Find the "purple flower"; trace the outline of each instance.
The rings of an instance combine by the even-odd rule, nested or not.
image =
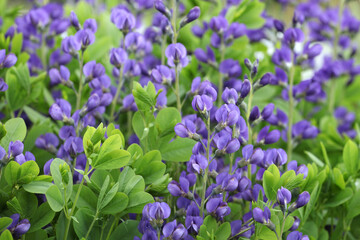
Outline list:
[[[35,144],[36,147],[47,150],[51,152],[55,152],[56,151],[56,147],[59,145],[59,141],[56,135],[52,133],[47,133],[43,135],[41,135],[36,139]],[[64,125],[63,129],[65,127]],[[60,131],[61,133],[61,128]]]
[[[205,95],[196,95],[193,100],[192,102],[192,106],[195,111],[200,111],[198,112],[204,113],[208,111],[210,111],[213,106],[213,102],[211,98],[209,96]]]
[[[93,31],[89,29],[81,29],[83,30],[79,30],[75,35],[76,41],[81,44],[81,48],[84,49],[90,45],[94,43],[95,39],[95,36]]]
[[[13,66],[17,62],[17,58],[15,54],[11,53],[7,55],[5,49],[1,49],[3,50],[0,50],[0,69],[3,68],[9,68]]]
[[[258,118],[259,120],[260,115],[260,111],[258,107],[259,106],[254,106],[250,113],[249,118],[250,123],[251,123],[257,120]]]
[[[309,240],[309,237],[307,235],[303,235],[301,232],[295,231],[293,232],[292,232],[287,236],[287,240]]]
[[[200,14],[200,8],[198,6],[194,6],[196,7],[193,7],[185,17],[181,20],[180,24],[180,28],[184,27],[187,24],[199,18]]]
[[[95,19],[89,19],[85,20],[85,21],[83,25],[83,29],[85,30],[88,29],[92,31],[94,33],[96,33],[97,29],[97,24]]]
[[[150,203],[145,206],[143,210],[143,217],[147,218],[150,222],[155,221],[167,219],[170,216],[171,210],[167,203],[163,202],[156,202],[154,203]]]
[[[200,154],[195,154],[197,155],[192,155],[188,163],[187,164],[187,171],[190,172],[196,173],[200,174],[201,173],[206,169],[208,165],[208,161],[205,156],[204,156]]]
[[[296,216],[294,216],[294,222],[292,226],[289,230],[290,231],[295,231],[297,228],[298,230],[298,228],[300,224],[300,219]]]
[[[265,106],[261,113],[261,117],[265,120],[266,120],[272,115],[275,105],[273,103],[269,103],[269,104]]]
[[[310,198],[310,194],[306,191],[302,192],[298,197],[298,198],[295,203],[296,204],[296,208],[299,208],[305,205],[309,202]]]
[[[272,144],[276,142],[280,139],[280,131],[278,130],[273,130],[269,132],[269,130],[270,126],[265,126],[264,128],[260,130],[258,135],[257,142],[259,143],[268,144]]]
[[[226,19],[222,16],[217,16],[212,18],[209,23],[209,27],[214,31],[218,33],[223,33],[228,27],[228,23]]]
[[[111,20],[119,30],[121,30],[125,35],[135,27],[136,21],[135,17],[129,12],[123,9],[115,8],[113,8],[111,14]]]
[[[194,52],[195,57],[201,62],[210,64],[211,65],[215,65],[216,60],[215,57],[214,51],[208,46],[207,45],[207,50],[206,52],[200,48],[196,49]]]
[[[223,74],[230,78],[236,78],[240,76],[242,72],[239,62],[232,59],[227,59],[223,61],[222,61],[219,66],[219,71]]]
[[[217,129],[220,130],[226,127],[227,126],[233,126],[237,122],[240,115],[240,111],[238,107],[236,105],[232,104],[224,104],[217,110],[215,114],[215,118],[218,123]]]
[[[304,180],[307,177],[308,173],[308,167],[307,169],[306,165],[302,164],[298,166],[298,165],[297,161],[293,160],[295,161],[290,161],[287,166],[287,169],[288,171],[291,170],[295,171],[296,175],[301,174],[305,175],[304,176]]]
[[[279,204],[287,206],[286,205],[291,202],[291,193],[288,189],[281,187],[282,188],[278,189],[277,194],[277,200]]]
[[[8,158],[15,157],[18,155],[22,154],[22,153],[24,149],[24,145],[21,141],[17,140],[15,142],[11,141],[9,144],[8,151]]]
[[[242,98],[242,99],[246,97],[249,93],[251,89],[251,84],[249,80],[247,79],[245,79],[242,84],[241,86],[240,93],[240,98]]]
[[[319,55],[322,51],[322,46],[319,44],[315,44],[310,47],[310,42],[307,42],[304,47],[303,54],[307,55],[307,57],[308,59],[312,59]]]
[[[293,47],[294,43],[297,42],[302,42],[304,39],[304,34],[301,29],[297,28],[288,28],[284,33],[284,40],[283,38],[284,43],[288,45],[289,47]]]
[[[174,180],[172,181],[168,184],[168,189],[171,195],[176,196],[181,196],[186,197],[186,195],[189,191],[189,181],[184,177],[180,177],[179,179],[179,183]]]
[[[94,61],[89,61],[91,62],[86,63],[83,68],[83,72],[87,79],[91,79],[100,77],[105,74],[105,69],[103,65]]]
[[[236,104],[238,100],[239,96],[237,92],[234,88],[230,88],[230,89],[226,87],[224,91],[223,90],[222,99],[223,101],[228,104]]]
[[[30,229],[30,223],[28,219],[24,219],[20,221],[20,214],[16,214],[18,213],[12,215],[9,217],[13,220],[12,223],[6,228],[10,230],[15,238],[19,238],[24,234]]]
[[[187,52],[185,46],[180,43],[174,43],[176,44],[171,44],[166,48],[165,53],[165,54],[168,59],[167,64],[172,67],[178,66],[183,67],[188,66],[186,65],[190,62],[189,61],[187,57]]]
[[[237,151],[240,147],[240,143],[238,139],[236,138],[232,138],[232,134],[225,130],[223,130],[213,136],[213,141],[217,149],[218,154],[232,153]]]
[[[154,3],[154,5],[155,9],[161,13],[169,19],[171,18],[171,14],[170,10],[166,7],[162,0],[155,0]]]
[[[70,103],[63,99],[57,99],[55,103],[50,107],[49,112],[50,115],[54,120],[67,121],[70,119],[71,111],[71,107]]]
[[[197,141],[201,138],[200,137],[196,132],[196,127],[194,123],[192,121],[188,120],[183,120],[184,123],[180,123],[176,124],[174,128],[175,132],[179,137],[186,138],[191,138]]]
[[[120,68],[121,65],[125,63],[128,58],[128,56],[125,50],[121,48],[112,48],[110,51],[110,63],[115,66],[119,68]]]
[[[56,85],[61,83],[65,85],[67,85],[69,81],[70,75],[70,73],[68,69],[64,66],[60,66],[60,72],[58,69],[54,68],[49,71],[49,75],[50,81],[52,85]]]
[[[8,86],[5,82],[3,78],[0,78],[0,92],[5,92],[8,88]]]
[[[77,16],[75,12],[71,11],[70,16],[70,21],[72,26],[78,31],[81,27],[79,23],[78,17]]]
[[[227,203],[222,201],[222,198],[212,198],[207,202],[206,207],[207,212],[215,216],[219,219],[223,219],[226,216],[230,214],[230,207],[228,207]]]
[[[176,240],[184,239],[187,237],[188,233],[187,229],[186,229],[182,223],[178,224],[178,226],[176,220],[173,221],[168,223],[164,226],[162,231],[165,238],[168,238]]]
[[[63,52],[69,54],[73,56],[77,56],[78,52],[81,48],[81,44],[75,36],[70,36],[63,39],[61,44],[61,48]]]
[[[271,165],[272,164],[274,164],[278,166],[284,165],[287,161],[287,156],[286,152],[282,149],[267,149],[264,154],[263,163],[263,167],[267,167]]]
[[[65,141],[64,146],[64,150],[69,154],[72,156],[74,156],[78,153],[82,153],[84,151],[83,146],[83,142],[81,138],[77,137],[70,137]]]
[[[253,209],[252,214],[253,212],[253,217],[255,221],[264,224],[268,224],[270,222],[271,214],[271,213],[268,207],[266,207],[265,206],[264,211],[257,207]]]
[[[318,135],[319,131],[315,126],[312,126],[310,122],[305,120],[303,120],[294,124],[292,128],[292,137],[295,138],[312,139],[316,137]]]
[[[157,83],[162,84],[171,84],[174,78],[173,73],[167,66],[163,65],[157,65],[151,72],[151,76],[153,80]]]

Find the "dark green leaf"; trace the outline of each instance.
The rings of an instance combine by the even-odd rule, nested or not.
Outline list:
[[[45,226],[51,222],[55,215],[55,214],[52,210],[47,202],[45,202],[38,207],[34,215],[30,218],[31,227],[29,231],[30,232],[34,232],[40,229]]]

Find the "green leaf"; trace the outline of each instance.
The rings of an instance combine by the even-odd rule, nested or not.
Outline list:
[[[164,144],[160,150],[163,159],[167,161],[178,162],[188,162],[192,154],[192,149],[194,146],[196,142],[194,140],[185,138],[177,138],[168,144]]]
[[[19,176],[17,182],[21,184],[25,184],[30,182],[39,174],[40,170],[36,162],[34,161],[27,161],[20,166],[20,171]]]
[[[142,87],[138,82],[134,82],[134,86],[132,92],[136,103],[140,111],[147,111],[154,107],[156,103],[155,94],[154,96],[153,89],[154,85],[150,82],[149,81],[148,85],[143,88]]]
[[[154,200],[151,194],[144,192],[138,192],[134,193],[130,193],[129,198],[129,202],[127,207],[126,212],[131,213],[141,213],[143,209],[146,204],[154,202]]]
[[[234,12],[233,14],[232,12],[231,22],[235,22],[244,23],[248,29],[253,29],[260,28],[265,22],[264,18],[261,15],[265,8],[265,4],[264,3],[257,0],[252,1],[246,0],[245,0],[241,2],[241,3]]]
[[[124,193],[127,194],[135,193],[138,192],[143,191],[145,187],[145,183],[143,177],[139,176],[140,175],[136,175],[132,177],[131,177],[124,189]]]
[[[55,211],[54,213],[47,202],[45,202],[39,206],[35,212],[35,213],[31,218],[30,220],[31,226],[29,230],[29,234],[31,232],[34,232],[40,229],[45,226],[51,222],[55,215]]]
[[[308,203],[305,207],[305,213],[303,219],[300,219],[304,222],[306,222],[307,219],[310,214],[314,208],[318,198],[319,197],[321,188],[319,187],[319,183],[317,182],[313,190],[310,195],[310,199]]]
[[[18,197],[13,197],[12,199],[7,201],[6,203],[8,208],[14,213],[18,213],[22,216],[23,215],[22,208],[18,199],[16,198]]]
[[[13,240],[13,238],[11,233],[7,228],[0,236],[0,240]]]
[[[324,163],[318,158],[313,154],[311,152],[305,151],[305,154],[314,162],[319,166],[322,167],[324,166]]]
[[[231,227],[229,222],[224,222],[226,223],[221,224],[217,230],[216,230],[215,234],[215,238],[218,239],[228,239],[231,234]]]
[[[98,169],[94,171],[91,177],[91,183],[88,184],[88,185],[95,193],[99,193],[101,188],[102,187],[105,180],[107,176],[109,176],[112,182],[113,180],[109,172],[105,170],[99,169]]]
[[[120,174],[118,179],[119,187],[118,191],[123,192],[128,184],[130,182],[131,178],[135,176],[135,173],[133,169],[128,166],[123,169],[123,170]],[[145,184],[145,182],[143,186],[143,187],[138,190],[140,191],[144,190]],[[145,181],[143,180],[142,180],[143,182]]]
[[[108,176],[106,176],[106,178],[101,188],[98,198],[97,205],[97,209],[100,210],[101,208],[101,204],[105,195],[105,194],[110,182],[110,177]]]
[[[15,34],[12,40],[12,42],[11,49],[13,53],[17,55],[21,53],[22,45],[23,41],[23,37],[22,33],[19,33]]]
[[[334,182],[336,185],[342,189],[345,189],[346,184],[345,183],[343,175],[340,169],[339,169],[335,167],[333,170],[333,174]]]
[[[30,218],[36,211],[38,205],[38,201],[37,197],[33,194],[29,193],[25,191],[22,190],[18,192],[16,196],[22,209],[22,215],[21,213],[22,218]]]
[[[127,205],[128,205],[129,199],[127,195],[121,192],[117,192],[115,196],[113,198],[106,206],[102,208],[101,213],[106,214],[112,214],[114,215],[126,209]]]
[[[346,219],[348,220],[352,219],[360,214],[360,203],[359,205],[360,199],[360,191],[356,191],[350,202],[348,206],[348,209]]]
[[[5,94],[10,110],[14,111],[19,109],[25,105],[26,105],[28,98],[28,94],[27,90],[23,88],[17,77],[14,72],[9,70],[6,74],[6,82],[8,85],[8,89],[5,93]],[[11,128],[14,130],[17,128]]]
[[[164,175],[166,168],[165,164],[161,162],[161,155],[159,151],[157,150],[153,150],[144,155],[143,158],[142,158],[138,160],[133,164],[135,169],[136,174],[143,176],[145,183],[150,183],[160,178]]]
[[[98,159],[95,164],[91,165],[95,168],[98,169],[108,169],[106,170],[114,169],[118,169],[125,166],[129,162],[130,158],[130,154],[125,150],[119,149],[117,150],[113,150],[113,151],[106,154],[100,158],[100,156],[99,155]]]
[[[353,196],[353,192],[351,188],[348,187],[343,190],[339,192],[328,201],[325,203],[323,207],[328,208],[332,207],[336,207],[348,201]]]
[[[13,186],[16,182],[20,173],[20,164],[14,161],[12,161],[7,164],[7,165],[4,172],[4,176],[7,183],[11,186]]]
[[[88,231],[94,217],[94,212],[89,209],[85,208],[81,208],[76,212],[75,217],[78,221],[73,221],[73,224],[76,235],[80,238],[85,237]],[[92,231],[87,239],[100,239],[100,229],[97,227],[93,227]]]
[[[134,220],[126,220],[126,221],[120,224],[114,231],[111,235],[110,238],[110,240],[120,240],[118,239],[125,240],[133,240],[135,236],[136,236],[140,237],[141,235],[138,229],[139,222]]]
[[[0,220],[0,232],[4,231],[12,222],[13,220],[11,218],[7,217],[1,217]]]
[[[127,150],[130,154],[131,155],[131,159],[129,163],[129,165],[132,165],[133,161],[134,163],[135,161],[143,156],[143,152],[141,147],[137,144],[133,144],[129,146]]]
[[[52,183],[43,181],[33,181],[27,184],[23,185],[24,190],[31,193],[44,194],[45,194],[48,189],[51,185],[53,185]]]
[[[115,196],[117,192],[118,188],[118,183],[116,183],[107,193],[101,202],[100,207],[97,209],[101,210],[102,209],[110,203],[110,202]]]
[[[179,112],[176,108],[170,107],[160,110],[156,118],[155,122],[160,133],[164,134],[169,133],[174,133],[174,128],[177,123],[181,122],[181,116]]]
[[[280,174],[279,170],[276,165],[272,164],[264,173],[263,178],[263,185],[266,196],[271,200],[276,201],[277,191],[279,187],[280,178]]]
[[[15,140],[23,141],[26,135],[27,129],[24,120],[21,118],[12,118],[5,123],[5,128],[7,132],[5,136],[1,139],[1,146],[5,149],[7,150],[9,145],[11,141],[17,141]]]
[[[53,185],[47,190],[46,195],[46,197],[48,202],[50,206],[53,211],[58,212],[62,210],[64,206],[64,200],[62,195],[58,187],[59,186]]]
[[[79,195],[77,203],[77,207],[82,208],[87,208],[93,210],[91,211],[96,211],[97,197],[95,194],[90,188],[86,186],[82,186],[82,188]],[[79,186],[79,184],[75,185],[74,184],[73,192],[71,196],[71,201],[74,202]]]
[[[359,156],[358,149],[357,145],[352,141],[350,140],[349,139],[345,145],[343,152],[343,158],[345,165],[346,169],[349,173],[353,175],[357,173],[358,167]]]

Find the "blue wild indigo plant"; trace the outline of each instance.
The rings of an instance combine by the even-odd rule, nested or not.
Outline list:
[[[0,146],[0,239],[97,239],[162,240],[249,239],[257,240],[360,239],[359,225],[360,220],[359,157],[360,131],[358,123],[359,115],[360,61],[358,47],[360,23],[357,3],[343,0],[335,4],[330,1],[273,1],[247,0],[202,1],[178,0],[90,1],[45,2],[35,0],[21,6],[15,6],[9,1],[0,1]]]

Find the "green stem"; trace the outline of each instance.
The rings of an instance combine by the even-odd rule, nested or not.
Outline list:
[[[250,89],[248,101],[247,105],[246,118],[247,125],[248,131],[248,144],[252,144],[252,130],[249,119],[251,111],[252,106],[253,94],[253,90],[252,81],[251,75],[249,79],[251,88]],[[248,167],[247,172],[248,177],[251,181],[251,164],[249,163],[247,167]]]
[[[294,79],[295,67],[294,56],[292,56],[292,65],[290,71],[290,78],[288,94],[289,98],[289,113],[288,120],[287,139],[287,149],[288,161],[291,161],[292,159],[292,152],[293,148],[292,143],[292,130],[293,120],[294,106],[293,89]]]
[[[87,239],[96,221],[99,213],[97,212],[99,211],[97,211],[91,224],[89,228],[85,237],[85,239]]]
[[[172,23],[173,31],[174,36],[173,34],[173,40],[172,38],[173,43],[176,43],[177,41],[177,31],[176,27],[177,15],[177,2],[176,0],[172,0],[172,7],[173,11],[172,16],[172,21],[171,19]]]
[[[128,137],[130,137],[132,133],[132,117],[133,113],[132,111],[128,111],[127,114],[127,133]],[[130,82],[129,86],[130,90],[130,94],[132,92],[133,84],[133,80],[134,79],[130,78]]]
[[[79,89],[77,93],[76,104],[76,110],[79,110],[80,108],[82,94],[83,86],[82,76],[83,74],[83,69],[84,55],[82,51],[79,61],[80,68],[79,85]]]
[[[89,168],[89,162],[87,161],[83,178],[82,179],[75,197],[72,208],[68,217],[68,221],[65,229],[64,240],[67,240],[67,238],[70,226],[71,220],[72,217],[75,211],[76,205],[80,195],[81,191],[82,188],[84,184],[85,178],[84,176],[88,174],[87,173]]]
[[[205,170],[205,171],[203,179],[202,192],[200,216],[203,217],[204,211],[205,200],[206,192],[207,181],[209,168],[209,164]],[[210,154],[209,155],[210,147],[210,142],[211,142],[210,138],[211,134],[210,123],[210,116],[208,116],[207,122],[208,138],[206,150],[206,157],[208,162],[209,162],[209,158]]]
[[[284,216],[282,224],[280,233],[279,238],[280,239],[282,239],[282,235],[284,230],[286,219],[288,215],[283,214],[285,215]]]
[[[164,65],[165,63],[165,56],[166,40],[166,36],[165,34],[162,38],[161,45],[161,64]]]
[[[334,59],[336,59],[338,54],[338,45],[341,29],[341,25],[343,12],[345,1],[346,0],[339,0],[339,11],[338,13],[339,17],[336,28],[335,29],[335,33],[333,47],[333,55]],[[328,110],[331,115],[333,114],[335,102],[336,84],[336,78],[332,78],[330,82],[330,86],[329,101]]]
[[[218,98],[218,106],[219,108],[222,104],[222,100],[223,86],[223,77],[221,72],[219,72],[219,81],[218,85],[219,89]],[[225,55],[225,47],[223,34],[221,34],[220,37],[221,41],[219,49],[220,55],[220,63],[223,62]]]
[[[119,81],[116,93],[114,97],[111,105],[110,120],[109,122],[112,122],[114,119],[115,108],[121,91],[121,89],[123,85],[123,66],[121,65],[119,69]]]
[[[179,71],[177,66],[175,66],[175,93],[177,101],[177,108],[180,113],[181,111],[181,105],[180,92],[179,75]]]
[[[157,229],[157,234],[158,240],[162,239],[161,238],[161,233],[160,229]]]
[[[113,229],[117,223],[118,221],[118,216],[115,216],[115,218],[111,226],[107,235],[106,240],[108,240],[110,237]]]

